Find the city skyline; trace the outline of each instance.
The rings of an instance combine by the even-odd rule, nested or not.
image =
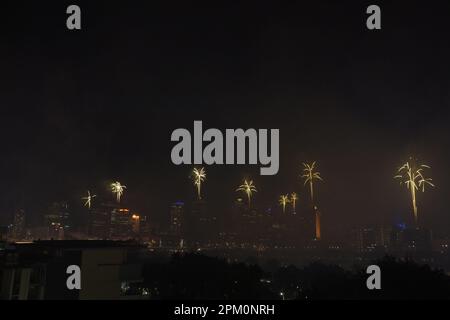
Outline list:
[[[315,228],[315,239],[320,241],[321,237],[322,215],[318,207],[317,197],[314,197],[313,188],[313,181],[323,181],[320,172],[316,171],[317,164],[315,161],[310,164],[302,163],[298,177],[303,186],[300,198],[296,192],[280,195],[277,199],[265,200],[269,205],[265,207],[259,207],[257,200],[255,205],[250,199],[258,192],[252,180],[244,179],[244,184],[233,192],[237,193],[241,192],[243,197],[247,199],[247,210],[255,210],[265,215],[276,217],[281,217],[287,214],[292,215],[297,215],[297,203],[300,202],[301,214],[304,218],[313,220],[313,228]],[[79,209],[82,203],[85,211],[84,219],[78,222],[78,228],[87,226],[92,218],[90,217],[96,208],[114,200],[117,202],[118,208],[132,208],[126,210],[130,215],[130,221],[135,220],[135,217],[145,216],[153,225],[171,225],[171,212],[167,212],[168,214],[163,221],[158,221],[155,217],[150,214],[144,213],[134,209],[133,204],[126,201],[122,205],[120,199],[127,187],[117,181],[110,184],[108,190],[103,191],[98,199],[96,195],[91,195],[90,191],[87,192],[87,197],[80,197],[80,203],[72,203],[71,206]],[[412,227],[422,227],[427,226],[418,221],[417,210],[416,196],[414,192],[420,192],[420,188],[424,191],[424,182],[430,186],[435,187],[431,182],[432,178],[425,178],[422,174],[422,169],[432,170],[429,165],[416,165],[410,157],[408,162],[397,170],[397,173],[402,172],[407,169],[403,175],[395,175],[394,179],[400,178],[406,181],[400,181],[400,184],[406,184],[412,195],[412,205],[409,210],[414,214],[409,216],[403,214],[403,220],[397,221],[393,219],[386,221],[380,220],[373,222],[376,225],[391,225],[401,224],[408,225]],[[199,201],[208,201],[206,197],[201,198],[200,184],[204,182],[206,178],[207,172],[204,167],[199,169],[194,166],[191,178],[196,190],[190,199],[179,199],[175,198],[170,204],[170,206],[180,201],[191,201],[195,204],[195,198]],[[232,211],[231,203],[221,203],[221,205],[227,207],[229,216]],[[354,228],[358,226],[365,225],[360,223],[352,223],[345,226]],[[28,224],[29,228],[43,225],[41,221],[40,223]],[[177,219],[182,219],[187,222],[186,211]],[[48,209],[44,209],[42,218],[45,218],[49,213]],[[206,211],[205,215],[216,215],[211,211]],[[334,238],[334,240],[344,241],[341,233],[340,238]],[[226,222],[229,217],[222,217],[222,222]],[[23,208],[17,210],[25,215]],[[11,225],[14,231],[16,226],[15,222]],[[112,197],[107,197],[108,191],[111,193]],[[281,210],[277,210],[277,204],[280,206]],[[237,194],[235,199],[239,198],[240,194]],[[19,229],[25,229],[24,224]],[[94,198],[99,204],[93,202]],[[327,220],[328,213],[324,218]],[[77,212],[71,210],[72,214]],[[289,206],[292,201],[292,208]],[[17,219],[14,214],[14,221]],[[450,236],[444,233],[443,236]],[[416,170],[413,174],[411,170]],[[88,233],[84,234],[87,238]],[[306,226],[298,226],[304,228]],[[327,237],[329,241],[331,237]]]
[[[218,317],[224,309],[237,317],[275,308],[275,318],[300,312],[305,301],[334,300],[450,299],[450,80],[449,1],[434,3],[383,1],[378,2],[300,1],[142,1],[120,2],[100,0],[6,2],[0,2],[0,120],[0,300],[140,300],[151,313],[161,307],[167,317]]]

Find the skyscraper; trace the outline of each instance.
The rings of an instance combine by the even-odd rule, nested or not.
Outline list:
[[[211,240],[216,240],[218,236],[217,227],[217,219],[216,215],[212,212],[208,210],[206,201],[202,199],[203,200],[195,200],[192,204],[192,209],[191,209],[188,223],[189,235],[189,239],[191,243],[195,246],[202,245],[207,245],[211,243]]]
[[[129,208],[117,207],[111,211],[110,234],[110,239],[120,240],[124,240],[132,238],[133,224],[133,216]]]
[[[91,238],[102,239],[107,239],[110,237],[111,215],[112,211],[118,207],[117,203],[110,201],[101,201],[103,202],[98,202],[98,204],[92,207],[89,213],[89,224],[88,233]]]
[[[140,225],[141,217],[139,215],[135,214],[134,213],[131,217],[132,231],[134,236],[138,236],[140,232]]]
[[[176,201],[178,202],[173,203],[170,208],[170,232],[175,235],[181,237],[185,234],[183,234],[184,222],[184,202],[180,201]]]
[[[19,209],[14,212],[13,226],[12,233],[14,240],[23,240],[23,239],[25,235],[25,213],[24,209]]]
[[[47,238],[54,239],[63,240],[67,232],[70,228],[70,216],[69,207],[67,202],[62,201],[60,202],[54,202],[49,208],[44,216],[44,224],[47,229]]]

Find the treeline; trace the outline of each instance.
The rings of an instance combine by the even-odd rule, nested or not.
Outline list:
[[[367,290],[366,281],[369,276],[364,268],[355,268],[351,270],[347,270],[335,265],[328,265],[315,262],[301,268],[290,266],[279,267],[270,272],[264,271],[257,265],[242,263],[229,263],[222,259],[216,258],[194,253],[173,255],[168,262],[160,263],[146,263],[144,269],[144,282],[149,291],[150,296],[155,299],[263,299],[312,300],[345,299],[355,300],[364,299],[450,299],[450,277],[440,270],[434,270],[426,265],[420,265],[412,261],[403,261],[388,256],[372,263],[379,266],[381,270],[381,290]]]

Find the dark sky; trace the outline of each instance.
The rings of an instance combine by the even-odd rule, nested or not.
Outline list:
[[[294,191],[300,192],[300,202],[306,202],[307,192],[298,178],[302,161],[316,160],[325,181],[317,188],[325,227],[339,229],[358,223],[389,222],[411,215],[407,190],[392,179],[397,167],[413,155],[432,166],[431,174],[437,187],[419,197],[419,210],[425,222],[440,232],[449,232],[450,216],[447,208],[450,176],[449,162],[450,44],[448,21],[450,2],[378,1],[382,11],[382,30],[370,31],[365,28],[367,1],[312,1],[314,5],[303,2],[250,1],[245,4],[229,1],[134,1],[2,1],[0,8],[0,106],[1,115],[0,220],[6,223],[15,207],[24,206],[32,217],[37,218],[50,201],[65,199],[76,203],[88,188],[100,194],[110,181],[118,179],[128,187],[124,200],[136,210],[160,220],[167,217],[169,202],[180,199],[190,200],[195,192],[188,178],[191,166],[173,166],[170,161],[170,133],[180,126],[192,130],[193,120],[203,120],[205,128],[280,128],[280,170],[278,176],[260,177],[259,166],[216,166],[207,168],[206,198],[225,217],[235,189],[244,177],[253,177],[259,191],[254,202],[261,208],[276,205],[279,194]],[[66,30],[66,6],[77,3],[82,9],[82,31]]]

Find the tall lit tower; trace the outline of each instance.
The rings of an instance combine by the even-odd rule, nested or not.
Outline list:
[[[304,185],[309,184],[310,190],[311,205],[315,219],[315,236],[316,240],[321,240],[321,220],[320,222],[321,216],[319,212],[315,203],[314,192],[314,181],[318,180],[323,181],[320,175],[320,172],[316,171],[316,162],[312,162],[311,164],[303,163],[303,175],[300,176],[304,179]]]
[[[321,213],[319,212],[317,207],[314,207],[315,217],[315,236],[317,240],[320,240],[321,238]]]

